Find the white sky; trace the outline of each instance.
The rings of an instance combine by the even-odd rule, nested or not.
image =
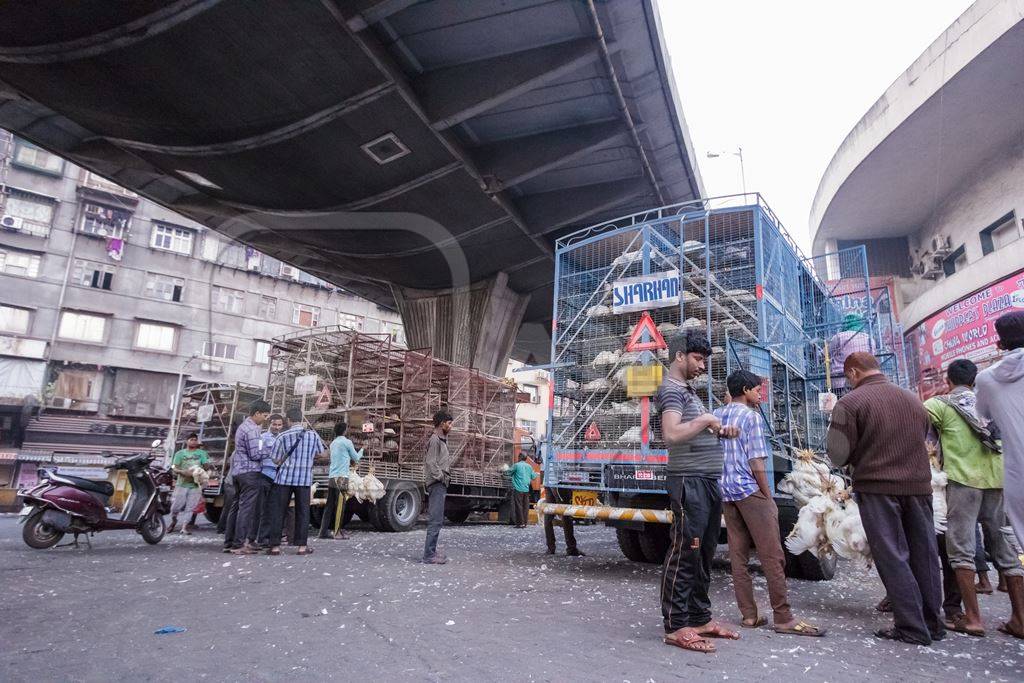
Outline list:
[[[682,105],[707,193],[712,196],[741,192],[741,179],[738,158],[729,154],[716,159],[707,159],[707,152],[735,151],[738,145],[743,147],[747,191],[759,191],[806,253],[810,253],[808,216],[820,177],[846,135],[884,91],[971,3],[967,0],[824,0],[657,0]]]

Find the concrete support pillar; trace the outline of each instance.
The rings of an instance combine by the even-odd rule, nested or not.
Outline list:
[[[397,304],[402,317],[408,346],[412,349],[430,347],[435,357],[497,375],[503,374],[530,297],[511,290],[508,286],[506,273],[499,273],[493,278],[463,287],[441,290],[396,289]]]

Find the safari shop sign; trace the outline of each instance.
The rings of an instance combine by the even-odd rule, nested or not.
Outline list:
[[[613,294],[612,310],[614,314],[626,313],[679,305],[680,282],[678,270],[664,272],[616,280],[613,284]]]

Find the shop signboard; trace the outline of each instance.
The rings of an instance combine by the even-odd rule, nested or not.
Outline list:
[[[995,320],[1009,311],[1024,310],[1024,271],[1021,271],[959,300],[923,321],[905,336],[917,364],[919,393],[926,398],[942,392],[944,388],[943,375],[949,364],[959,358],[965,358],[983,366],[995,359],[998,354],[997,344],[998,337],[994,326]]]
[[[614,314],[626,313],[679,305],[680,287],[678,270],[656,273],[616,280],[613,284],[612,295],[612,310]]]

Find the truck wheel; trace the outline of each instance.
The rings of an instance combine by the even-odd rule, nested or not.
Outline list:
[[[44,509],[38,509],[25,520],[23,528],[23,540],[30,547],[36,549],[46,549],[55,545],[63,538],[64,533],[50,526],[43,521]]]
[[[211,524],[217,525],[223,512],[223,508],[221,507],[208,504],[205,508],[204,515]]]
[[[643,531],[639,532],[638,539],[646,562],[653,564],[662,564],[670,545],[670,529],[668,525],[662,524],[648,524]]]
[[[368,507],[367,520],[377,531],[390,531],[383,517],[383,498]]]
[[[646,556],[640,543],[640,532],[631,529],[617,528],[616,535],[619,546],[624,556],[631,561],[640,562],[647,562]]]
[[[410,482],[397,482],[376,505],[381,520],[386,530],[398,532],[410,530],[415,526],[422,508],[422,496],[419,489]]]
[[[355,513],[355,506],[353,505],[346,504],[343,514],[341,525],[341,528],[344,528],[349,525],[350,522]]]
[[[785,575],[790,578],[818,581],[830,580],[834,577],[837,561],[835,554],[825,558],[819,558],[807,551],[797,556],[792,554],[785,546],[785,540],[798,519],[798,507],[789,499],[777,500],[779,515],[779,526],[785,559]]]

